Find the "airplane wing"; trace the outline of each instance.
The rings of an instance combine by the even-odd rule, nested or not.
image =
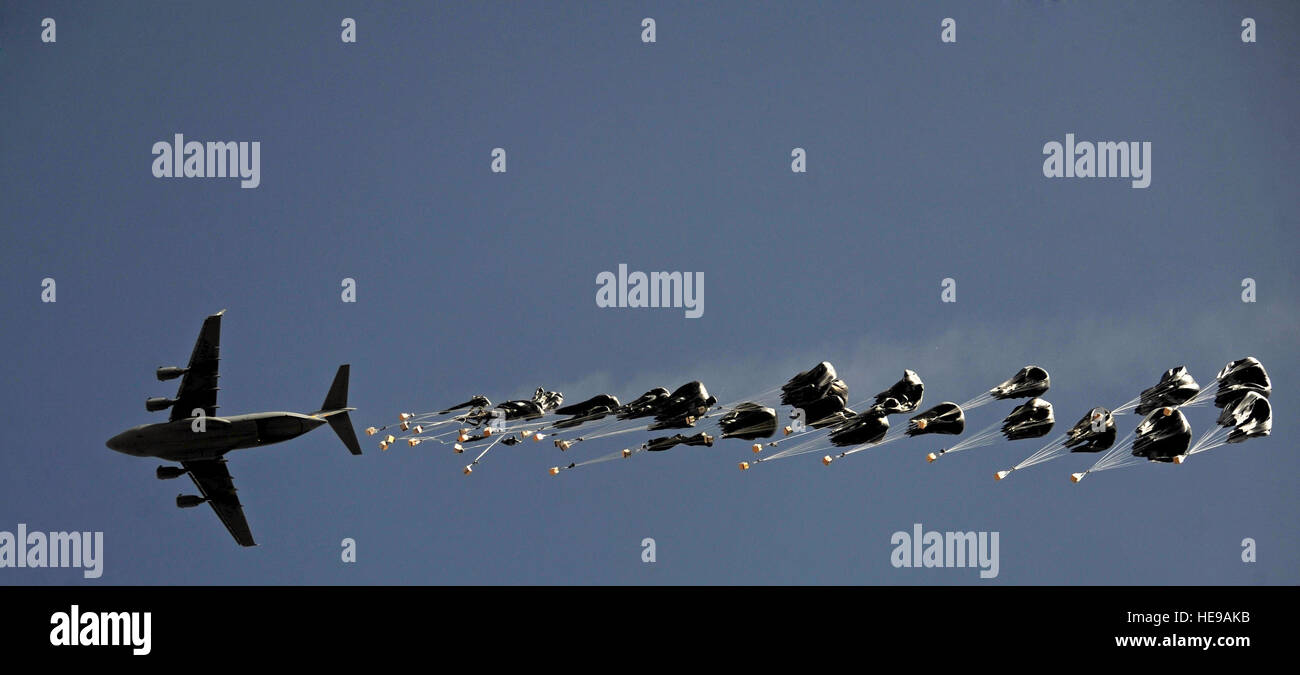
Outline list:
[[[175,402],[171,408],[170,421],[177,421],[193,417],[193,409],[202,408],[206,417],[216,416],[219,372],[218,371],[220,332],[220,322],[225,309],[206,318],[194,347],[186,372],[182,378]]]
[[[226,467],[226,459],[204,460],[182,462],[182,466],[188,471],[191,478],[231,534],[241,546],[256,546],[234,487],[232,478]]]

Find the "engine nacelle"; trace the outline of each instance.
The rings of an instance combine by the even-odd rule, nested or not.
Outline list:
[[[166,410],[176,403],[176,399],[173,399],[165,397],[151,397],[147,399],[145,404],[148,412],[156,412]]]
[[[190,508],[195,507],[207,501],[205,498],[193,495],[182,495],[184,494],[176,496],[176,505],[180,508]]]
[[[173,479],[189,473],[185,468],[164,466],[158,466],[156,470],[156,477],[161,480]]]
[[[168,367],[159,367],[156,371],[156,376],[159,381],[171,380],[179,377],[186,373],[188,369],[174,366]]]

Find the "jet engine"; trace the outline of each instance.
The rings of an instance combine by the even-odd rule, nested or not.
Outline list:
[[[161,480],[173,479],[179,477],[189,472],[186,469],[178,467],[163,466],[157,466],[156,473],[157,478]]]
[[[164,381],[174,379],[181,376],[186,373],[188,369],[173,366],[168,367],[159,367],[156,371],[156,376],[159,381]]]
[[[207,501],[205,498],[193,495],[182,495],[184,494],[176,496],[176,505],[180,508],[190,508],[195,507]]]
[[[175,399],[164,397],[151,397],[146,399],[146,409],[150,412],[156,412],[166,410],[176,403]]]

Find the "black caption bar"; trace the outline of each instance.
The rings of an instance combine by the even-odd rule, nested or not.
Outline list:
[[[0,642],[7,656],[27,655],[43,659],[108,659],[176,663],[172,658],[250,662],[267,655],[312,656],[329,659],[428,655],[433,650],[468,650],[497,659],[544,659],[605,640],[657,659],[737,650],[750,660],[764,654],[815,652],[822,649],[863,648],[881,654],[917,649],[929,659],[1025,652],[1110,656],[1125,659],[1202,657],[1249,658],[1291,651],[1297,587],[932,587],[698,588],[184,587],[7,587]]]

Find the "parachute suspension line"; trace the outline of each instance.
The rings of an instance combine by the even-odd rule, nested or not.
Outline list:
[[[1084,474],[1096,472],[1138,464],[1144,462],[1143,458],[1131,455],[1131,446],[1136,434],[1136,429],[1127,434],[1121,441],[1117,443],[1090,468]]]
[[[964,411],[973,409],[987,404],[995,400],[991,393],[985,392],[959,405]]]
[[[1089,472],[1096,472],[1132,466],[1145,463],[1146,459],[1129,454],[1119,456],[1106,464],[1089,470]]]
[[[453,423],[458,420],[451,419],[434,422],[430,422],[429,420],[439,415],[432,413],[417,414],[419,415],[412,414],[399,422],[391,423],[376,427],[371,427],[367,429],[368,435],[373,435],[381,431],[385,431],[393,427],[405,427],[403,431],[413,426],[423,426],[430,427]]]
[[[611,431],[604,433],[592,435],[584,434],[582,437],[583,440],[593,440],[601,438],[605,438],[628,433],[647,430],[645,425],[638,424],[637,426],[631,428]]]
[[[477,465],[482,458],[498,443],[504,436],[499,437],[490,444],[471,462],[471,465]]]
[[[1206,431],[1191,447],[1185,454],[1189,456],[1225,445],[1228,437],[1232,431],[1232,427],[1224,427],[1216,425]]]
[[[879,442],[862,444],[840,453],[837,458],[843,458],[864,450],[872,448],[876,448],[893,442],[905,438],[905,429],[901,427],[897,427],[899,433],[894,433],[895,428],[891,428]]]
[[[1001,421],[994,423],[972,436],[962,440],[950,447],[944,450],[942,454],[954,452],[993,444],[1000,433]]]
[[[574,468],[584,466],[602,463],[616,459],[623,458],[640,452],[642,448],[630,449],[625,453],[621,450],[580,462],[575,463]]]
[[[825,456],[822,461],[824,465],[828,465],[836,458],[843,458],[866,449],[879,447],[905,437],[903,433],[894,433],[892,428],[879,442],[860,444],[840,453],[834,458],[829,455]],[[782,455],[789,456],[809,454],[826,450],[833,450],[837,447],[832,444],[828,445],[821,438],[813,438],[800,444],[791,450],[792,455]],[[774,456],[767,459],[777,458]]]
[[[1217,376],[1210,383],[1202,387],[1200,391],[1190,400],[1179,407],[1198,407],[1213,399],[1217,393],[1220,380]]]
[[[463,472],[467,477],[473,473],[473,467],[477,465],[484,455],[494,447],[505,436],[498,436],[492,443],[469,464],[464,467]]]
[[[583,437],[589,437],[593,433],[597,434],[610,429],[620,428],[628,424],[628,420],[620,419],[611,414],[605,418],[594,422],[589,426],[581,426],[583,431]],[[557,428],[553,424],[538,430],[538,432],[549,431],[549,435],[556,435],[565,434],[572,431],[577,431],[580,427]]]
[[[870,444],[863,444],[842,452],[838,456],[838,458],[843,458],[874,446]],[[889,441],[888,439],[884,439],[877,445],[882,445]]]
[[[714,409],[721,410],[729,409],[741,403],[751,401],[766,404],[771,403],[768,407],[779,408],[779,398],[775,395],[780,391],[780,387],[774,387],[750,396],[725,403],[717,404]]]
[[[1141,396],[1137,396],[1120,406],[1112,410],[1112,415],[1119,415],[1126,414],[1131,411],[1136,409],[1141,400]]]
[[[819,435],[803,440],[792,447],[762,458],[758,462],[779,459],[811,453],[820,449],[818,444],[822,439],[822,435]],[[808,434],[806,430],[803,434]]]
[[[1064,454],[1065,444],[1068,437],[1066,434],[1062,434],[1032,454],[1028,457],[1012,467],[1012,471],[1017,470],[1052,460]]]
[[[627,458],[646,450],[644,445],[634,449],[626,449],[600,456],[580,462],[576,462],[564,467],[554,467],[549,471],[553,475],[557,475],[559,472],[577,468],[606,462],[622,458]]]

